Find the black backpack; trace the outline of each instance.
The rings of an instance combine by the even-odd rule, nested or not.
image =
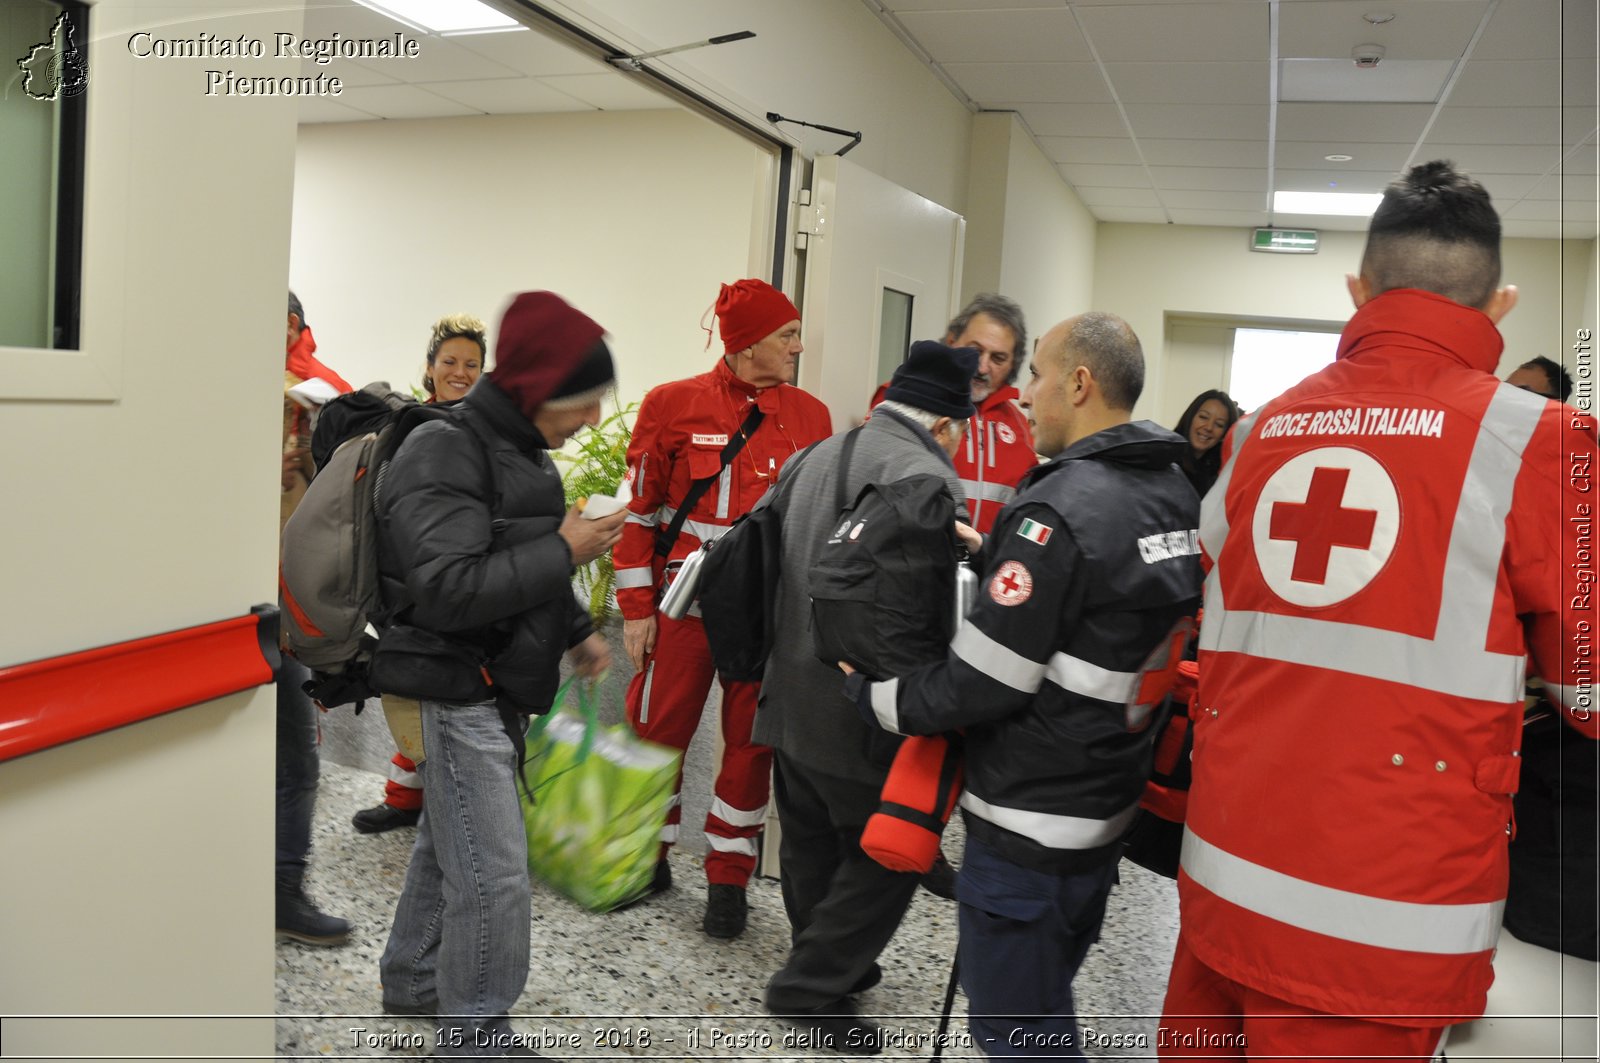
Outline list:
[[[843,661],[876,680],[888,679],[944,657],[954,630],[955,571],[962,552],[955,531],[956,503],[943,476],[919,474],[886,484],[867,484],[847,506],[845,492],[855,432],[845,440],[838,477],[839,515],[820,549],[810,575],[814,650],[818,659],[830,665]]]
[[[800,461],[811,451],[809,447],[790,458],[785,465],[786,477],[720,537],[703,544],[697,599],[712,658],[718,672],[725,680],[759,681],[774,644],[775,599],[782,563],[782,513],[777,503],[786,493]]]
[[[331,400],[322,407],[317,416],[310,447],[313,460],[319,472],[330,461],[334,452],[346,441],[372,433],[380,433],[402,410],[420,405],[414,397],[392,389],[387,381],[377,381]]]

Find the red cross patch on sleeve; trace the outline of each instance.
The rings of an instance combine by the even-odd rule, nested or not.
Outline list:
[[[989,593],[993,601],[1004,606],[1014,606],[1022,604],[1032,596],[1033,578],[1025,565],[1016,561],[1006,561],[997,571],[989,584]]]

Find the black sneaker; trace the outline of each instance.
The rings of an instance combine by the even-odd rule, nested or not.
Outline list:
[[[302,889],[279,887],[276,894],[276,936],[278,940],[292,940],[313,946],[330,947],[346,944],[352,927],[350,921],[323,913],[306,897]]]
[[[352,824],[358,832],[369,834],[381,833],[401,827],[415,826],[420,818],[421,810],[406,810],[384,803],[375,807],[357,812],[352,818]]]
[[[821,1048],[842,1054],[864,1056],[881,1054],[883,1045],[883,1030],[877,1023],[858,1014],[853,1003],[846,998],[820,1008],[807,1010],[772,1011],[797,1028],[798,1047],[811,1049]]]
[[[956,900],[956,871],[941,851],[930,869],[921,876],[920,883],[922,887],[931,893],[946,900]]]
[[[742,887],[726,884],[708,884],[706,910],[703,922],[704,932],[713,938],[730,939],[738,937],[746,929],[748,909],[746,890]]]

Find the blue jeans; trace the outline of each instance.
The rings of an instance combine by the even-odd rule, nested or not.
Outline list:
[[[493,1040],[509,1033],[508,1013],[524,989],[529,969],[531,898],[524,822],[516,788],[516,754],[494,703],[462,706],[422,701],[421,712],[426,760],[419,766],[428,795],[391,934],[380,965],[386,1009],[439,1017],[439,1052],[449,1055],[505,1056],[507,1044]]]
[[[274,677],[277,687],[275,847],[276,851],[276,877],[280,886],[298,889],[303,879],[310,847],[313,813],[319,778],[318,711],[300,685],[310,678],[309,671],[296,660],[285,656]]]
[[[1091,945],[1098,939],[1110,889],[1116,880],[1117,861],[1077,874],[1052,874],[1017,865],[969,836],[957,882],[959,909],[959,959],[961,983],[969,999],[969,1023],[976,1045],[989,1056],[1038,1056],[1083,1058],[1071,984]]]

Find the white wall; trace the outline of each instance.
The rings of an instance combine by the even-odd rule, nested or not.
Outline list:
[[[279,2],[265,15],[253,0],[104,0],[92,6],[82,354],[0,351],[0,452],[6,453],[6,519],[0,522],[0,554],[7,558],[5,608],[0,611],[0,665],[28,661],[244,614],[252,604],[275,601],[281,351],[295,116],[292,100],[204,98],[204,60],[134,60],[125,43],[136,30],[172,27],[230,37],[299,30],[301,4]],[[217,1014],[270,1015],[274,1007],[272,929],[274,700],[269,686],[0,764],[0,898],[0,1000],[6,1013],[57,1015]],[[6,1020],[5,1055],[261,1057],[274,1049],[271,1020],[169,1021]],[[252,74],[294,74],[299,64],[260,60]]]
[[[1095,219],[1029,135],[1017,117],[1008,111],[974,115],[969,172],[968,242],[963,279],[963,302],[979,291],[998,291],[1022,305],[1029,329],[1028,353],[1034,340],[1059,321],[1091,309],[1097,226]]]
[[[1249,230],[1108,223],[1099,226],[1094,285],[1094,307],[1125,316],[1143,341],[1148,365],[1147,385],[1136,414],[1171,426],[1198,390],[1219,384],[1195,385],[1208,376],[1204,336],[1192,330],[1180,332],[1175,359],[1169,359],[1169,318],[1213,317],[1320,323],[1337,328],[1353,313],[1343,277],[1358,270],[1366,234],[1323,231],[1320,251],[1313,255],[1261,254],[1248,250]],[[1502,245],[1503,282],[1519,286],[1520,304],[1500,325],[1506,344],[1499,375],[1537,354],[1562,350],[1579,321],[1593,242],[1508,239]]]
[[[621,398],[635,400],[656,384],[706,370],[714,359],[698,323],[723,283],[753,274],[769,234],[754,222],[758,177],[766,172],[767,156],[750,142],[686,111],[656,110],[347,123],[301,127],[296,164],[291,276],[326,363],[356,386],[385,377],[396,385],[419,383],[431,324],[446,313],[474,312],[493,329],[511,293],[542,287],[559,293],[606,328],[617,360]]]

